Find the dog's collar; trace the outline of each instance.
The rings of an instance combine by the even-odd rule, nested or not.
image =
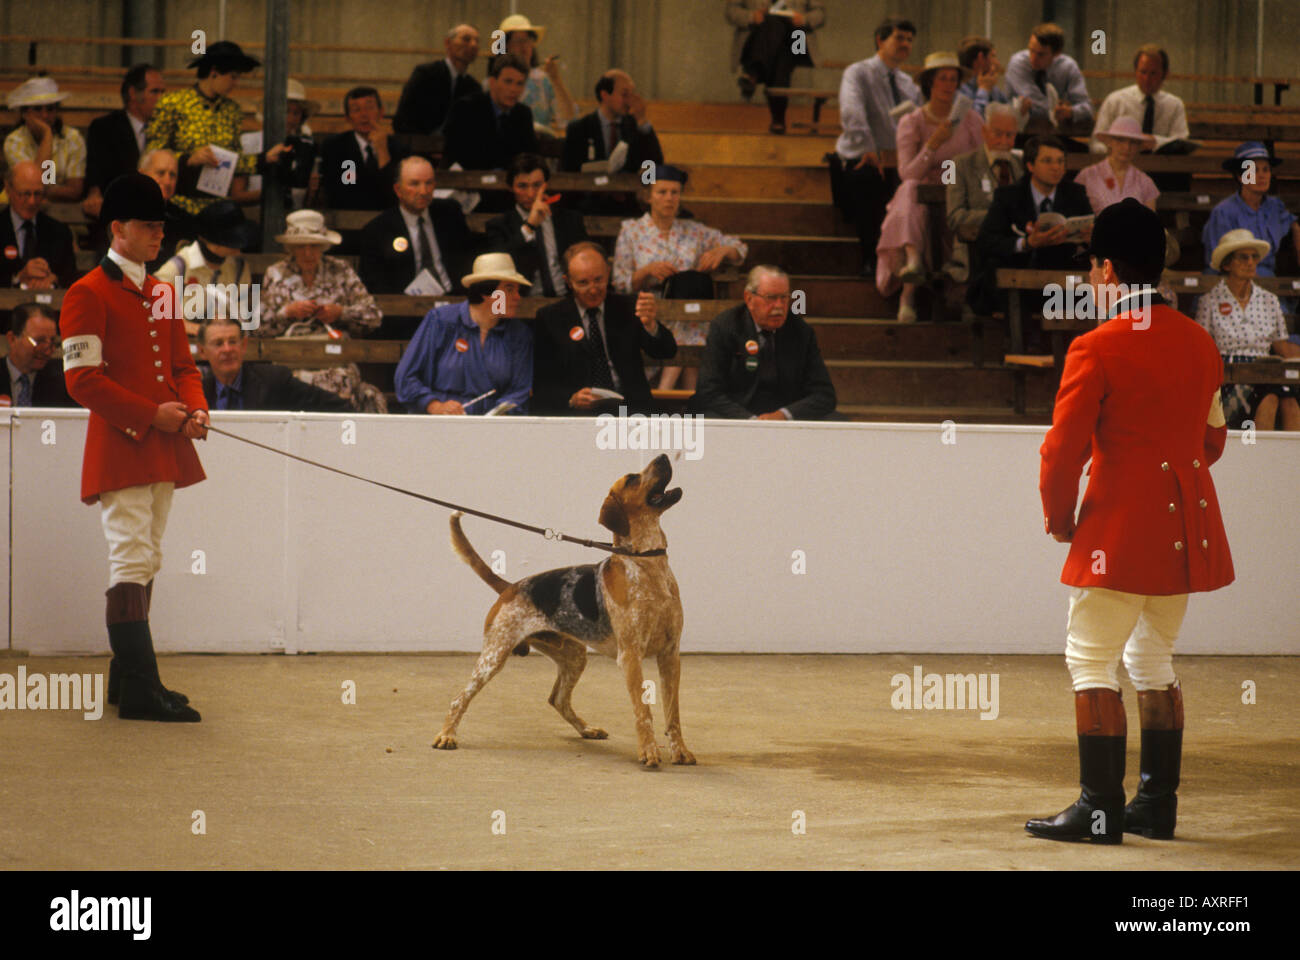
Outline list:
[[[629,550],[625,548],[613,547],[612,552],[620,555],[636,557],[641,557],[666,556],[666,548],[659,548],[651,550],[638,552]]]

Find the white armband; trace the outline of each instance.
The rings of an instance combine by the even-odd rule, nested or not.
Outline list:
[[[63,342],[63,363],[65,371],[86,366],[94,367],[102,364],[102,343],[101,338],[95,335],[83,335],[66,338]]]

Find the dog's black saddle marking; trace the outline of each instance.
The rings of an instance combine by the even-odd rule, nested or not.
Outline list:
[[[597,581],[600,565],[589,564],[543,572],[520,581],[519,587],[540,612],[554,624],[557,629],[583,641],[607,637],[611,628]]]

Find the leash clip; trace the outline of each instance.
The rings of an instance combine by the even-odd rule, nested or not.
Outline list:
[[[562,539],[562,534],[549,527],[545,529],[543,534],[545,539],[550,540],[558,540]]]

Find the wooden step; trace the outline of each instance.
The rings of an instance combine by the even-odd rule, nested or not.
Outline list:
[[[808,321],[813,327],[822,356],[827,360],[930,361],[972,362],[975,353],[976,333],[970,325],[957,323],[899,323],[895,321],[823,317],[808,317]],[[1005,351],[1005,335],[1000,328],[986,325],[983,331],[983,356],[991,363],[997,363]]]
[[[688,132],[659,132],[658,136],[666,159],[669,163],[685,165],[699,163],[788,166],[810,166],[820,164],[824,154],[835,149],[835,138],[828,136],[784,136],[768,134],[733,133],[720,134],[714,131],[700,130]]]
[[[941,407],[1004,407],[1010,409],[1014,407],[1016,371],[1000,365],[977,368],[968,363],[947,362],[831,360],[827,362],[840,402],[848,404],[890,404]],[[1048,409],[1053,399],[1051,377],[1021,373],[1025,377],[1027,409]]]
[[[945,420],[953,420],[957,425],[972,424],[1051,425],[1051,415],[1049,410],[1029,410],[1024,414],[1017,414],[1011,407],[981,406],[912,406],[881,404],[839,404],[836,411],[853,421],[864,422],[932,423],[937,431]]]
[[[681,162],[690,175],[689,189],[691,193],[716,198],[729,198],[831,202],[829,169],[826,165],[817,163],[800,166],[747,165],[703,162],[691,163]],[[670,156],[669,161],[677,162]]]
[[[844,219],[830,202],[829,197],[822,200],[768,200],[707,197],[696,193],[693,181],[681,204],[702,222],[730,234],[778,234],[812,236],[857,237],[854,227]]]

